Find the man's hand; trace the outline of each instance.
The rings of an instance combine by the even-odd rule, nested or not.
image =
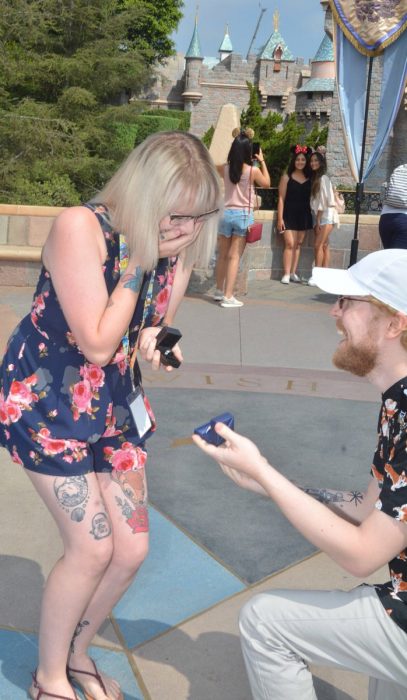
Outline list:
[[[218,462],[223,472],[239,486],[246,489],[262,495],[268,495],[261,484],[262,475],[271,468],[260,452],[253,442],[230,429],[222,423],[216,423],[215,430],[226,442],[222,445],[218,447],[211,445],[194,433],[193,440],[201,449]]]

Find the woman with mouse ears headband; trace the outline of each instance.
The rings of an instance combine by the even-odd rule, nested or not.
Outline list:
[[[87,649],[101,624],[129,586],[148,552],[148,522],[146,477],[146,442],[155,428],[155,420],[141,384],[140,372],[135,357],[136,351],[157,370],[161,363],[155,340],[162,323],[170,324],[185,292],[193,264],[207,265],[216,241],[218,215],[222,200],[217,172],[206,148],[199,139],[185,132],[164,132],[150,136],[134,150],[97,196],[87,204],[66,209],[56,218],[42,253],[43,266],[30,311],[11,336],[0,370],[0,439],[15,463],[22,466],[54,519],[62,538],[63,554],[50,573],[44,590],[39,633],[39,662],[28,691],[32,700],[50,697],[66,700],[79,700],[74,688],[79,686],[88,700],[120,700],[124,697],[118,682],[98,670]],[[174,355],[181,361],[181,349],[175,344]]]
[[[281,282],[288,285],[290,281],[301,282],[297,272],[301,248],[307,230],[312,228],[312,220],[310,204],[311,183],[310,179],[309,158],[313,150],[307,146],[296,144],[290,148],[292,156],[286,172],[282,175],[279,185],[277,217],[277,229],[284,239],[283,264],[283,274]]]

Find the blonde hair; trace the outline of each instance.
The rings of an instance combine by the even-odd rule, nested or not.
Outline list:
[[[367,296],[368,300],[378,309],[383,312],[393,316],[400,312],[397,310],[372,296]],[[401,332],[400,341],[403,348],[407,351],[407,330]]]
[[[238,127],[235,127],[232,131],[232,137],[235,138],[241,134],[245,136],[251,140],[254,138],[255,133],[253,129],[249,127],[242,129]]]
[[[92,201],[104,204],[108,207],[113,228],[126,236],[130,253],[136,253],[144,270],[152,270],[158,262],[159,226],[162,219],[173,212],[197,215],[222,207],[220,182],[216,169],[207,149],[199,139],[191,134],[178,131],[154,133],[134,149],[106,185]],[[201,230],[195,240],[184,252],[184,264],[207,266],[216,244],[218,217],[214,215],[201,225]]]

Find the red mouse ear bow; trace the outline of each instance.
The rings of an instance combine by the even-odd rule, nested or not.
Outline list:
[[[303,146],[298,144],[295,147],[295,154],[297,154],[302,153],[307,154],[308,148],[307,146]]]

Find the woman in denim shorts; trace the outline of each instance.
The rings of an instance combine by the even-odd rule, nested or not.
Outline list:
[[[240,260],[246,244],[246,233],[248,226],[254,222],[253,210],[255,198],[254,183],[261,187],[270,187],[270,178],[260,147],[259,153],[253,154],[252,143],[248,130],[239,132],[233,142],[228,155],[227,163],[216,168],[224,180],[225,196],[225,205],[223,217],[220,223],[218,239],[218,254],[215,274],[216,278],[216,290],[213,298],[224,308],[238,308],[244,303],[236,299],[233,295]],[[259,167],[253,167],[253,159],[254,154]]]
[[[310,202],[313,219],[314,231],[314,264],[318,267],[329,267],[330,258],[329,241],[329,237],[334,227],[339,225],[339,217],[336,206],[333,187],[329,178],[326,174],[327,166],[325,156],[321,153],[317,151],[311,155],[310,162],[311,172],[312,170],[311,198]],[[308,282],[309,286],[315,286],[312,275]]]

